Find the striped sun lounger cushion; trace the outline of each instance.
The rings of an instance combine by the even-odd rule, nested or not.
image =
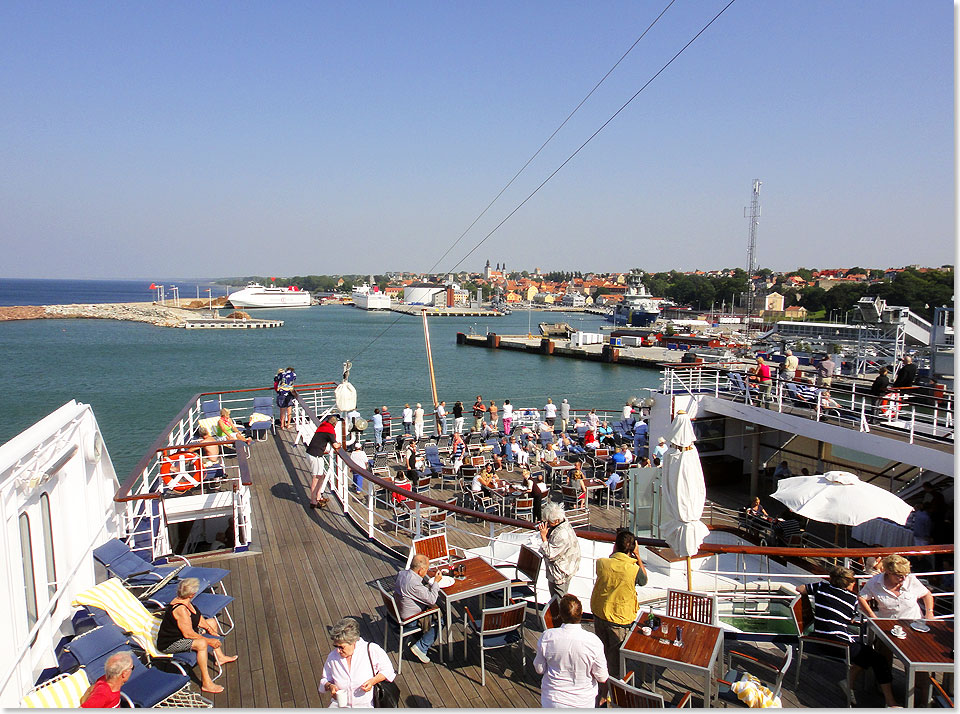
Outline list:
[[[86,672],[82,669],[72,674],[58,676],[41,685],[26,695],[22,701],[22,706],[26,708],[79,708],[81,697],[90,685]]]

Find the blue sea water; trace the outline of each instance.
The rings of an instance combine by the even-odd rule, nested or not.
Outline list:
[[[156,299],[156,291],[149,288],[151,281],[145,280],[85,280],[0,278],[0,306],[65,304],[86,303],[149,302]],[[171,297],[170,284],[178,285],[181,299],[195,299],[198,286],[202,296],[206,297],[206,289],[211,287],[214,298],[227,293],[225,287],[212,284],[208,281],[174,281],[164,280],[157,283],[167,285],[166,296]]]
[[[347,306],[326,306],[295,310],[259,310],[255,316],[285,320],[283,328],[247,330],[186,330],[107,320],[48,320],[0,322],[0,383],[4,418],[0,420],[0,444],[73,398],[92,405],[120,479],[124,479],[151,442],[192,396],[200,392],[271,386],[277,368],[294,365],[301,383],[340,380],[344,360],[352,360],[351,381],[358,389],[358,407],[365,416],[384,403],[397,415],[405,402],[432,403],[421,319],[392,313],[370,313]],[[557,402],[566,396],[574,408],[620,409],[626,398],[638,395],[640,389],[656,386],[658,375],[655,370],[456,345],[456,332],[527,334],[528,313],[517,312],[502,318],[440,318],[429,321],[438,395],[450,406],[458,399],[471,404],[478,393],[501,404],[506,397],[517,405],[542,406],[549,395]],[[591,316],[551,313],[549,321],[567,321],[583,330],[597,330],[601,320]],[[535,333],[539,315],[533,313],[532,328]]]

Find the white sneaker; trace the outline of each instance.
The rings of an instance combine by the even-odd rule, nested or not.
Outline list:
[[[426,663],[430,662],[429,656],[419,648],[417,644],[413,644],[410,648],[410,650],[421,662]]]

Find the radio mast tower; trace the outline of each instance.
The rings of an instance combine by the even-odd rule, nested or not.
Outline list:
[[[747,268],[748,284],[746,298],[746,313],[748,318],[753,314],[755,303],[755,289],[752,279],[757,268],[756,259],[756,240],[761,210],[759,197],[761,184],[760,179],[755,179],[753,183],[753,193],[750,207],[744,209],[744,216],[749,219],[748,247],[747,256]]]

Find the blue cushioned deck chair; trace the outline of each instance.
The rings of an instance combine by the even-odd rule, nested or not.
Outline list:
[[[428,444],[425,448],[425,458],[427,465],[426,472],[430,475],[441,475],[443,469],[443,465],[440,458],[438,446],[435,444]]]
[[[186,668],[193,668],[197,663],[196,653],[192,651],[173,654],[167,654],[160,651],[156,645],[161,620],[148,610],[129,590],[125,589],[118,578],[111,578],[76,595],[71,604],[76,607],[84,606],[98,625],[106,625],[112,622],[131,637],[144,652],[150,661],[161,660],[169,662],[187,675]],[[208,661],[216,667],[216,674],[211,678],[218,679],[224,671],[214,657],[210,657]]]
[[[219,399],[214,399],[212,400],[206,400],[201,402],[201,419],[205,419],[211,417],[219,417],[221,408]]]
[[[113,539],[93,550],[94,559],[102,565],[112,574],[120,578],[127,587],[151,588],[169,576],[175,570],[177,579],[194,578],[198,579],[201,592],[219,586],[222,595],[228,595],[222,581],[231,572],[226,569],[191,566],[185,557],[173,554],[167,557],[179,559],[185,565],[155,565],[134,552],[124,543],[118,539]]]
[[[274,403],[272,398],[268,396],[254,397],[252,411],[253,414],[260,414],[269,417],[269,420],[253,421],[248,422],[248,427],[252,436],[254,436],[259,441],[265,441],[267,437],[266,433],[268,429],[272,429],[273,433],[276,434],[276,429],[274,413]]]
[[[161,704],[165,706],[183,706],[212,707],[212,702],[188,690],[190,679],[188,675],[167,672],[154,668],[145,667],[134,654],[133,659],[133,671],[129,679],[123,686],[120,693],[131,707],[151,708]],[[107,659],[115,653],[130,649],[133,644],[120,628],[113,624],[107,624],[76,637],[65,646],[59,659],[62,670],[67,671],[82,667],[91,683],[103,675]]]

